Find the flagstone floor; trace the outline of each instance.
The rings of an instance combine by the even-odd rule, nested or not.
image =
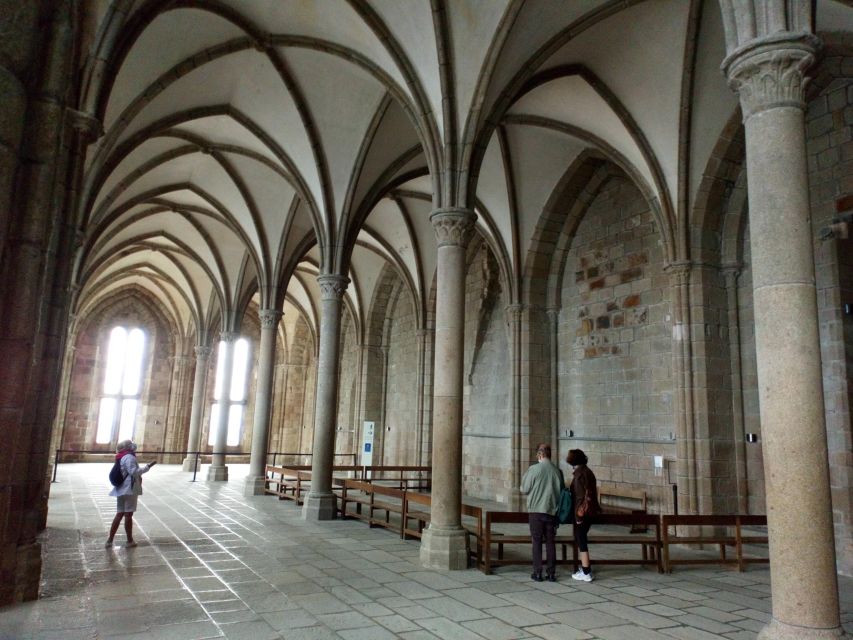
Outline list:
[[[388,638],[482,640],[548,639],[667,640],[753,639],[770,616],[769,571],[763,564],[740,574],[732,569],[683,567],[666,576],[638,567],[600,567],[592,584],[574,584],[566,570],[555,583],[533,583],[527,567],[504,567],[489,577],[476,570],[446,572],[423,569],[418,562],[419,543],[351,520],[314,523],[301,520],[299,507],[270,496],[242,497],[243,464],[230,466],[230,483],[191,482],[179,466],[159,465],[145,476],[145,488],[135,520],[138,547],[104,549],[105,532],[115,511],[115,499],[108,496],[108,464],[63,464],[52,489],[47,530],[42,539],[46,551],[41,600],[0,609],[0,639],[76,639],[179,640],[226,638],[235,640],[304,639],[384,640]],[[843,624],[853,634],[853,579],[840,579]],[[122,531],[115,540],[123,545]]]

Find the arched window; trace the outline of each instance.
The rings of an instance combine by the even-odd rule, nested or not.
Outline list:
[[[213,445],[215,440],[215,433],[219,418],[219,412],[224,409],[228,411],[227,446],[235,446],[239,444],[241,437],[243,417],[246,405],[247,387],[249,367],[249,343],[247,339],[241,338],[235,342],[230,389],[227,398],[223,399],[222,388],[224,353],[225,343],[221,341],[218,348],[216,378],[214,393],[214,401],[211,411],[208,444]]]
[[[99,409],[96,442],[100,444],[113,443],[126,439],[132,439],[134,435],[135,422],[140,399],[145,341],[145,334],[140,328],[129,329],[117,325],[110,333],[107,354],[107,361]]]

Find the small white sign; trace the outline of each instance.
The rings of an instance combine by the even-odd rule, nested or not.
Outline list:
[[[372,465],[375,424],[373,421],[365,421],[363,424],[362,439],[361,462],[362,466],[368,466]]]

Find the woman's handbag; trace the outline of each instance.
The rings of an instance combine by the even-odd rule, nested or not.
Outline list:
[[[587,493],[584,498],[582,502],[578,507],[576,513],[578,520],[582,519],[588,515],[592,515],[591,511],[592,509],[592,502],[591,497],[589,493]]]

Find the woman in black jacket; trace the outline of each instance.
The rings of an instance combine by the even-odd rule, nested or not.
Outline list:
[[[586,582],[593,581],[588,548],[587,535],[591,525],[591,517],[599,513],[601,509],[599,505],[595,475],[587,466],[588,459],[581,449],[572,449],[567,454],[566,463],[573,467],[573,475],[570,488],[572,494],[575,516],[574,537],[577,542],[580,553],[581,569],[572,575],[572,579]]]

